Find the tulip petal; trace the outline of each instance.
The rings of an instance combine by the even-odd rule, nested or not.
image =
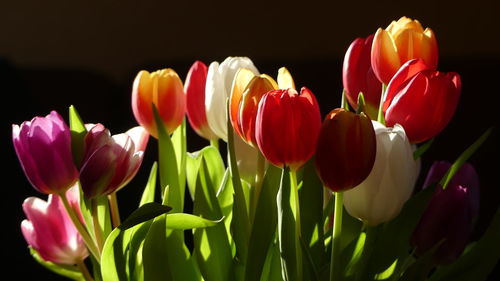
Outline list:
[[[249,83],[256,75],[250,70],[245,68],[241,68],[237,73],[235,77],[230,96],[230,118],[234,129],[240,137],[243,135],[238,124],[238,113],[241,99],[246,88]]]
[[[374,72],[377,77],[382,83],[387,84],[389,83],[392,77],[397,71],[401,65],[401,62],[397,52],[397,48],[394,42],[389,33],[385,30],[379,28],[375,34],[372,47],[371,54],[371,64]]]
[[[144,152],[148,143],[149,139],[149,135],[147,131],[142,127],[141,126],[137,126],[130,129],[125,133],[130,137],[134,144],[134,152],[136,152],[140,151]]]
[[[432,29],[428,28],[426,28],[425,32],[424,30],[420,49],[420,57],[424,59],[427,65],[433,70],[437,69],[438,61],[438,46],[436,38],[434,33]]]
[[[287,89],[289,88],[296,89],[294,81],[292,76],[286,67],[282,67],[278,70],[277,83],[277,87],[274,88],[279,89]]]

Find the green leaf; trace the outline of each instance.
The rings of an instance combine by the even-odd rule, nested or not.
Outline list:
[[[233,196],[234,190],[232,185],[232,181],[230,179],[230,174],[229,169],[226,169],[219,189],[216,194],[222,213],[225,218],[224,223],[229,240],[230,244],[234,246],[234,241],[232,238],[230,230],[232,218],[233,200]]]
[[[276,198],[280,181],[281,173],[280,169],[272,165],[270,165],[264,177],[261,191],[257,200],[257,206],[255,213],[252,230],[250,236],[247,262],[245,272],[245,280],[249,281],[254,280],[260,280],[266,258],[268,254],[269,250],[273,243],[276,232],[277,222],[277,211]]]
[[[35,260],[44,267],[53,272],[59,275],[69,278],[73,280],[84,281],[84,277],[83,276],[79,270],[78,267],[74,266],[58,264],[52,262],[46,261],[41,257],[37,251],[30,246],[29,247],[30,253]]]
[[[155,106],[153,104],[153,111],[158,134],[159,170],[162,195],[166,194],[164,189],[167,185],[171,188],[168,194],[168,205],[172,207],[172,212],[183,212],[184,196],[184,189],[181,190],[179,182],[178,165],[177,167],[176,154],[173,145],[159,114]]]
[[[181,125],[173,132],[171,140],[175,151],[178,171],[179,185],[180,189],[182,192],[182,200],[184,200],[184,193],[186,182],[186,159],[187,155],[186,132],[186,118],[183,118]]]
[[[418,148],[413,154],[414,161],[415,160],[416,160],[422,156],[430,147],[432,144],[434,140],[434,138],[429,140],[419,147]]]
[[[93,199],[96,202],[97,206],[97,214],[98,222],[100,229],[100,230],[103,235],[103,239],[105,240],[107,236],[111,233],[112,229],[112,222],[111,220],[109,202],[107,196],[101,196]]]
[[[187,153],[186,164],[186,177],[188,189],[192,200],[194,200],[194,196],[196,185],[196,181],[202,157],[202,150],[190,153]]]
[[[103,281],[107,281],[120,280],[120,281],[129,280],[128,276],[125,255],[124,240],[123,230],[119,228],[115,228],[108,237],[105,242],[101,256],[101,272]]]
[[[155,191],[157,175],[157,162],[154,162],[153,166],[152,166],[148,180],[145,188],[141,197],[141,201],[140,202],[139,207],[143,206],[144,204],[154,202],[155,196]]]
[[[487,280],[489,275],[493,270],[500,259],[500,243],[497,241],[500,236],[500,209],[499,207],[488,228],[481,238],[465,253],[459,258],[451,264],[439,267],[437,269],[431,277],[430,281],[452,280],[459,281],[473,280],[478,281]]]
[[[69,108],[69,118],[71,138],[71,143],[73,158],[75,164],[78,169],[80,168],[82,163],[84,151],[84,138],[87,132],[87,131],[82,120],[75,107],[72,104]]]
[[[206,281],[217,281],[234,280],[231,275],[232,261],[231,247],[229,241],[225,228],[223,223],[209,228],[194,230],[194,252],[193,254],[197,261],[201,272]],[[202,216],[207,219],[216,220],[222,217],[222,213],[216,197],[214,185],[209,175],[209,170],[203,157],[198,175],[193,208],[193,213]]]
[[[248,207],[245,194],[239,174],[235,152],[234,143],[234,131],[229,116],[227,117],[228,138],[227,146],[228,148],[228,159],[234,193],[233,206],[233,216],[231,226],[232,237],[236,245],[236,254],[238,259],[242,264],[246,264],[246,260],[248,251],[248,246],[250,230],[250,225]]]
[[[440,182],[440,184],[444,190],[448,184],[460,168],[475,152],[484,142],[488,138],[494,128],[490,127],[487,131],[480,136],[477,140],[462,153],[452,165],[447,172],[443,178]]]
[[[152,203],[147,203],[143,205],[132,213],[119,227],[119,228],[124,230],[151,219],[168,212],[173,208],[154,202],[150,202]]]
[[[323,198],[324,190],[323,185],[316,172],[313,158],[305,164],[304,169],[302,187],[299,191],[300,204],[301,216],[301,236],[308,249],[314,267],[319,268],[326,264],[325,248],[323,238],[324,234],[323,223]],[[307,267],[310,273],[309,276],[313,278],[313,268]]]
[[[180,213],[167,214],[167,229],[174,229],[181,230],[194,229],[211,227],[216,225],[224,220],[224,218],[217,220],[211,220],[205,219],[201,217],[189,214]]]
[[[302,267],[300,256],[301,256],[301,248],[297,231],[296,222],[294,215],[294,211],[296,207],[292,188],[290,183],[289,168],[285,167],[282,172],[279,189],[277,195],[278,227],[278,240],[279,244],[282,268],[282,273],[285,281],[291,281],[302,280],[302,276],[300,268]]]

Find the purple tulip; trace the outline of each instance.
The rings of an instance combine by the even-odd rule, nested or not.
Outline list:
[[[89,130],[84,140],[85,146],[82,167],[80,171],[80,181],[85,197],[90,198],[109,194],[116,191],[127,184],[136,174],[142,162],[149,135],[145,129],[139,126],[133,128],[122,134],[111,136],[109,131],[101,124],[87,126]]]
[[[12,129],[12,137],[15,150],[24,172],[28,179],[35,189],[43,193],[48,194],[60,193],[65,191],[75,183],[78,177],[78,172],[73,162],[73,158],[71,148],[71,141],[70,130],[62,118],[56,111],[53,111],[45,117],[36,117],[29,121],[24,121],[21,126],[13,124]]]
[[[468,242],[473,227],[473,223],[479,212],[479,180],[476,172],[472,165],[465,163],[455,175],[444,191],[439,185],[437,188],[417,226],[413,233],[411,241],[416,248],[417,255],[421,255],[442,241],[442,243],[436,250],[434,257],[434,261],[438,264],[447,264],[452,262],[460,256]],[[439,182],[451,165],[450,163],[442,161],[433,164],[427,177],[424,186]]]
[[[89,255],[82,238],[73,224],[63,205],[59,196],[49,195],[48,202],[35,197],[30,197],[25,200],[23,204],[23,210],[27,217],[21,224],[21,229],[24,237],[28,244],[39,253],[44,260],[60,264],[72,265],[82,261]],[[65,192],[72,207],[79,212],[78,206],[79,192],[77,188],[72,188]]]

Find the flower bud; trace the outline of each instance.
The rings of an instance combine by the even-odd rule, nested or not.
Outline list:
[[[202,137],[208,140],[217,138],[208,125],[205,106],[205,92],[208,68],[202,61],[196,61],[191,67],[186,78],[184,88],[186,95],[187,115],[189,123],[195,132]]]
[[[146,71],[140,71],[136,77],[133,84],[132,101],[132,107],[134,115],[138,123],[142,126],[153,136],[157,138],[158,136],[153,114],[153,104],[155,105],[162,120],[168,132],[171,133],[180,125],[184,117],[186,104],[184,91],[182,82],[177,74],[174,70],[167,68],[150,73]]]
[[[432,29],[428,28],[424,29],[418,20],[413,20],[406,17],[402,17],[397,21],[393,21],[385,30],[380,28],[376,31],[373,41],[371,56],[371,63],[374,72],[378,79],[384,84],[388,84],[392,77],[403,64],[409,60],[417,58],[423,59],[428,66],[435,71],[438,60],[438,48],[436,38]]]
[[[429,203],[412,235],[411,242],[416,248],[417,255],[421,255],[433,248],[437,243],[441,243],[434,253],[434,262],[438,264],[447,264],[452,262],[460,256],[467,244],[473,228],[473,222],[479,212],[479,180],[476,172],[472,165],[466,163],[458,171],[445,189],[438,185]],[[435,162],[431,168],[427,177],[425,187],[440,180],[452,164],[443,161],[441,162]]]
[[[64,192],[75,183],[78,178],[78,172],[74,164],[71,148],[71,137],[69,128],[60,115],[57,112],[53,111],[45,117],[36,117],[29,121],[22,122],[21,126],[17,125],[12,125],[12,137],[15,150],[24,172],[33,187],[40,192],[47,194],[51,194]]]
[[[380,82],[374,74],[371,64],[371,52],[373,39],[374,35],[371,35],[366,38],[356,38],[351,44],[344,57],[342,79],[343,77],[343,85],[346,92],[346,97],[349,103],[353,108],[357,109],[358,105],[358,94],[362,92],[365,99],[365,112],[372,120],[376,120],[378,112],[382,86]]]
[[[413,150],[403,128],[397,124],[392,128],[388,128],[375,121],[372,121],[375,132],[377,145],[376,151],[375,162],[371,171],[367,178],[357,186],[345,192],[344,193],[344,205],[349,214],[364,221],[366,224],[374,226],[392,219],[398,215],[402,207],[411,195],[420,169],[420,162],[413,160]]]
[[[256,120],[256,140],[259,148],[268,161],[279,167],[289,166],[291,170],[296,170],[302,166],[314,153],[321,125],[321,120],[319,106],[313,93],[303,86],[299,95],[294,89],[280,90],[274,90],[267,93],[263,96],[259,104]]]
[[[331,111],[324,120],[320,131],[317,143],[315,162],[318,173],[324,185],[335,192],[344,191],[354,187],[362,182],[369,174],[374,164],[376,152],[376,141],[375,134],[372,123],[368,117],[362,113],[360,115],[339,108]]]
[[[142,162],[149,136],[145,129],[139,126],[131,129],[125,133],[111,136],[109,131],[101,124],[97,124],[91,128],[85,137],[85,147],[83,163],[80,172],[80,181],[85,197],[90,198],[109,194],[116,191],[127,184],[136,174]]]
[[[445,73],[431,70],[421,59],[412,60],[403,65],[390,82],[387,89],[386,98],[383,107],[387,126],[392,126],[397,123],[404,127],[406,133],[411,143],[417,143],[425,141],[432,138],[442,131],[450,121],[454,114],[457,107],[461,91],[461,84],[460,77],[456,72]]]
[[[43,260],[60,264],[73,265],[85,259],[89,255],[82,238],[73,224],[62,203],[60,197],[50,194],[47,201],[34,197],[30,197],[25,200],[23,204],[23,209],[27,219],[23,220],[21,224],[21,229],[24,237],[28,244],[39,253]],[[77,212],[81,212],[78,207],[79,197],[79,192],[77,188],[71,188],[65,193],[71,205]]]

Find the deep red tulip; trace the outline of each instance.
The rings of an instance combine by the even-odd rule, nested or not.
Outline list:
[[[346,97],[349,103],[353,108],[357,109],[358,95],[361,91],[363,93],[365,100],[365,111],[371,119],[376,119],[377,117],[382,87],[381,83],[374,74],[371,64],[371,52],[373,39],[374,35],[373,34],[365,38],[358,38],[353,41],[349,47],[345,55],[343,65],[343,85],[346,92]]]
[[[459,99],[461,91],[461,82],[459,74],[453,72],[445,73],[431,70],[422,60],[418,59],[409,61],[397,72],[389,84],[387,90],[387,96],[383,107],[387,126],[393,126],[398,123],[403,126],[408,137],[412,143],[417,143],[425,141],[432,138],[444,129],[451,119],[455,112]]]
[[[374,129],[371,120],[364,113],[358,114],[339,108],[333,110],[328,114],[323,122],[317,143],[315,163],[319,175],[325,186],[335,192],[344,191],[352,188],[360,184],[369,174],[374,164],[376,153],[376,138]]]
[[[70,130],[64,120],[57,112],[53,111],[45,117],[35,117],[30,121],[26,121],[19,125],[12,125],[12,137],[15,150],[24,172],[33,187],[40,192],[47,194],[58,194],[65,191],[73,185],[78,178],[78,172],[74,164],[71,148],[71,141]]]
[[[196,61],[191,67],[187,75],[184,86],[186,94],[186,105],[188,120],[191,126],[198,135],[208,140],[217,138],[208,125],[205,106],[205,92],[208,68],[202,61]]]
[[[464,250],[469,240],[471,232],[473,228],[473,222],[479,213],[479,180],[476,172],[472,165],[465,163],[450,182],[446,189],[443,190],[441,186],[437,186],[436,190],[418,224],[412,235],[411,242],[416,248],[416,254],[421,255],[428,251],[438,243],[442,241],[442,243],[436,250],[434,254],[434,262],[438,264],[447,264],[452,262],[458,258]],[[452,164],[442,161],[433,164],[427,177],[425,187],[431,183],[438,182],[444,175]]]
[[[315,150],[317,139],[321,125],[321,120],[319,106],[313,93],[304,86],[300,92],[300,96],[295,89],[279,90],[274,90],[267,93],[263,96],[259,104],[256,120],[256,140],[259,148],[268,161],[279,167],[289,166],[291,170],[296,170],[309,160]]]
[[[140,71],[136,77],[133,84],[132,99],[132,107],[134,115],[138,123],[146,129],[152,136],[157,137],[157,133],[156,126],[153,115],[153,104],[155,105],[162,120],[168,132],[171,133],[182,123],[186,109],[186,99],[182,82],[176,72],[172,69],[167,68],[150,73],[146,71]]]
[[[145,129],[139,126],[131,129],[125,133],[111,136],[109,131],[101,124],[97,124],[90,129],[85,138],[85,149],[83,163],[80,172],[80,181],[85,197],[90,198],[109,194],[116,191],[127,184],[136,174],[142,162],[149,136]]]

